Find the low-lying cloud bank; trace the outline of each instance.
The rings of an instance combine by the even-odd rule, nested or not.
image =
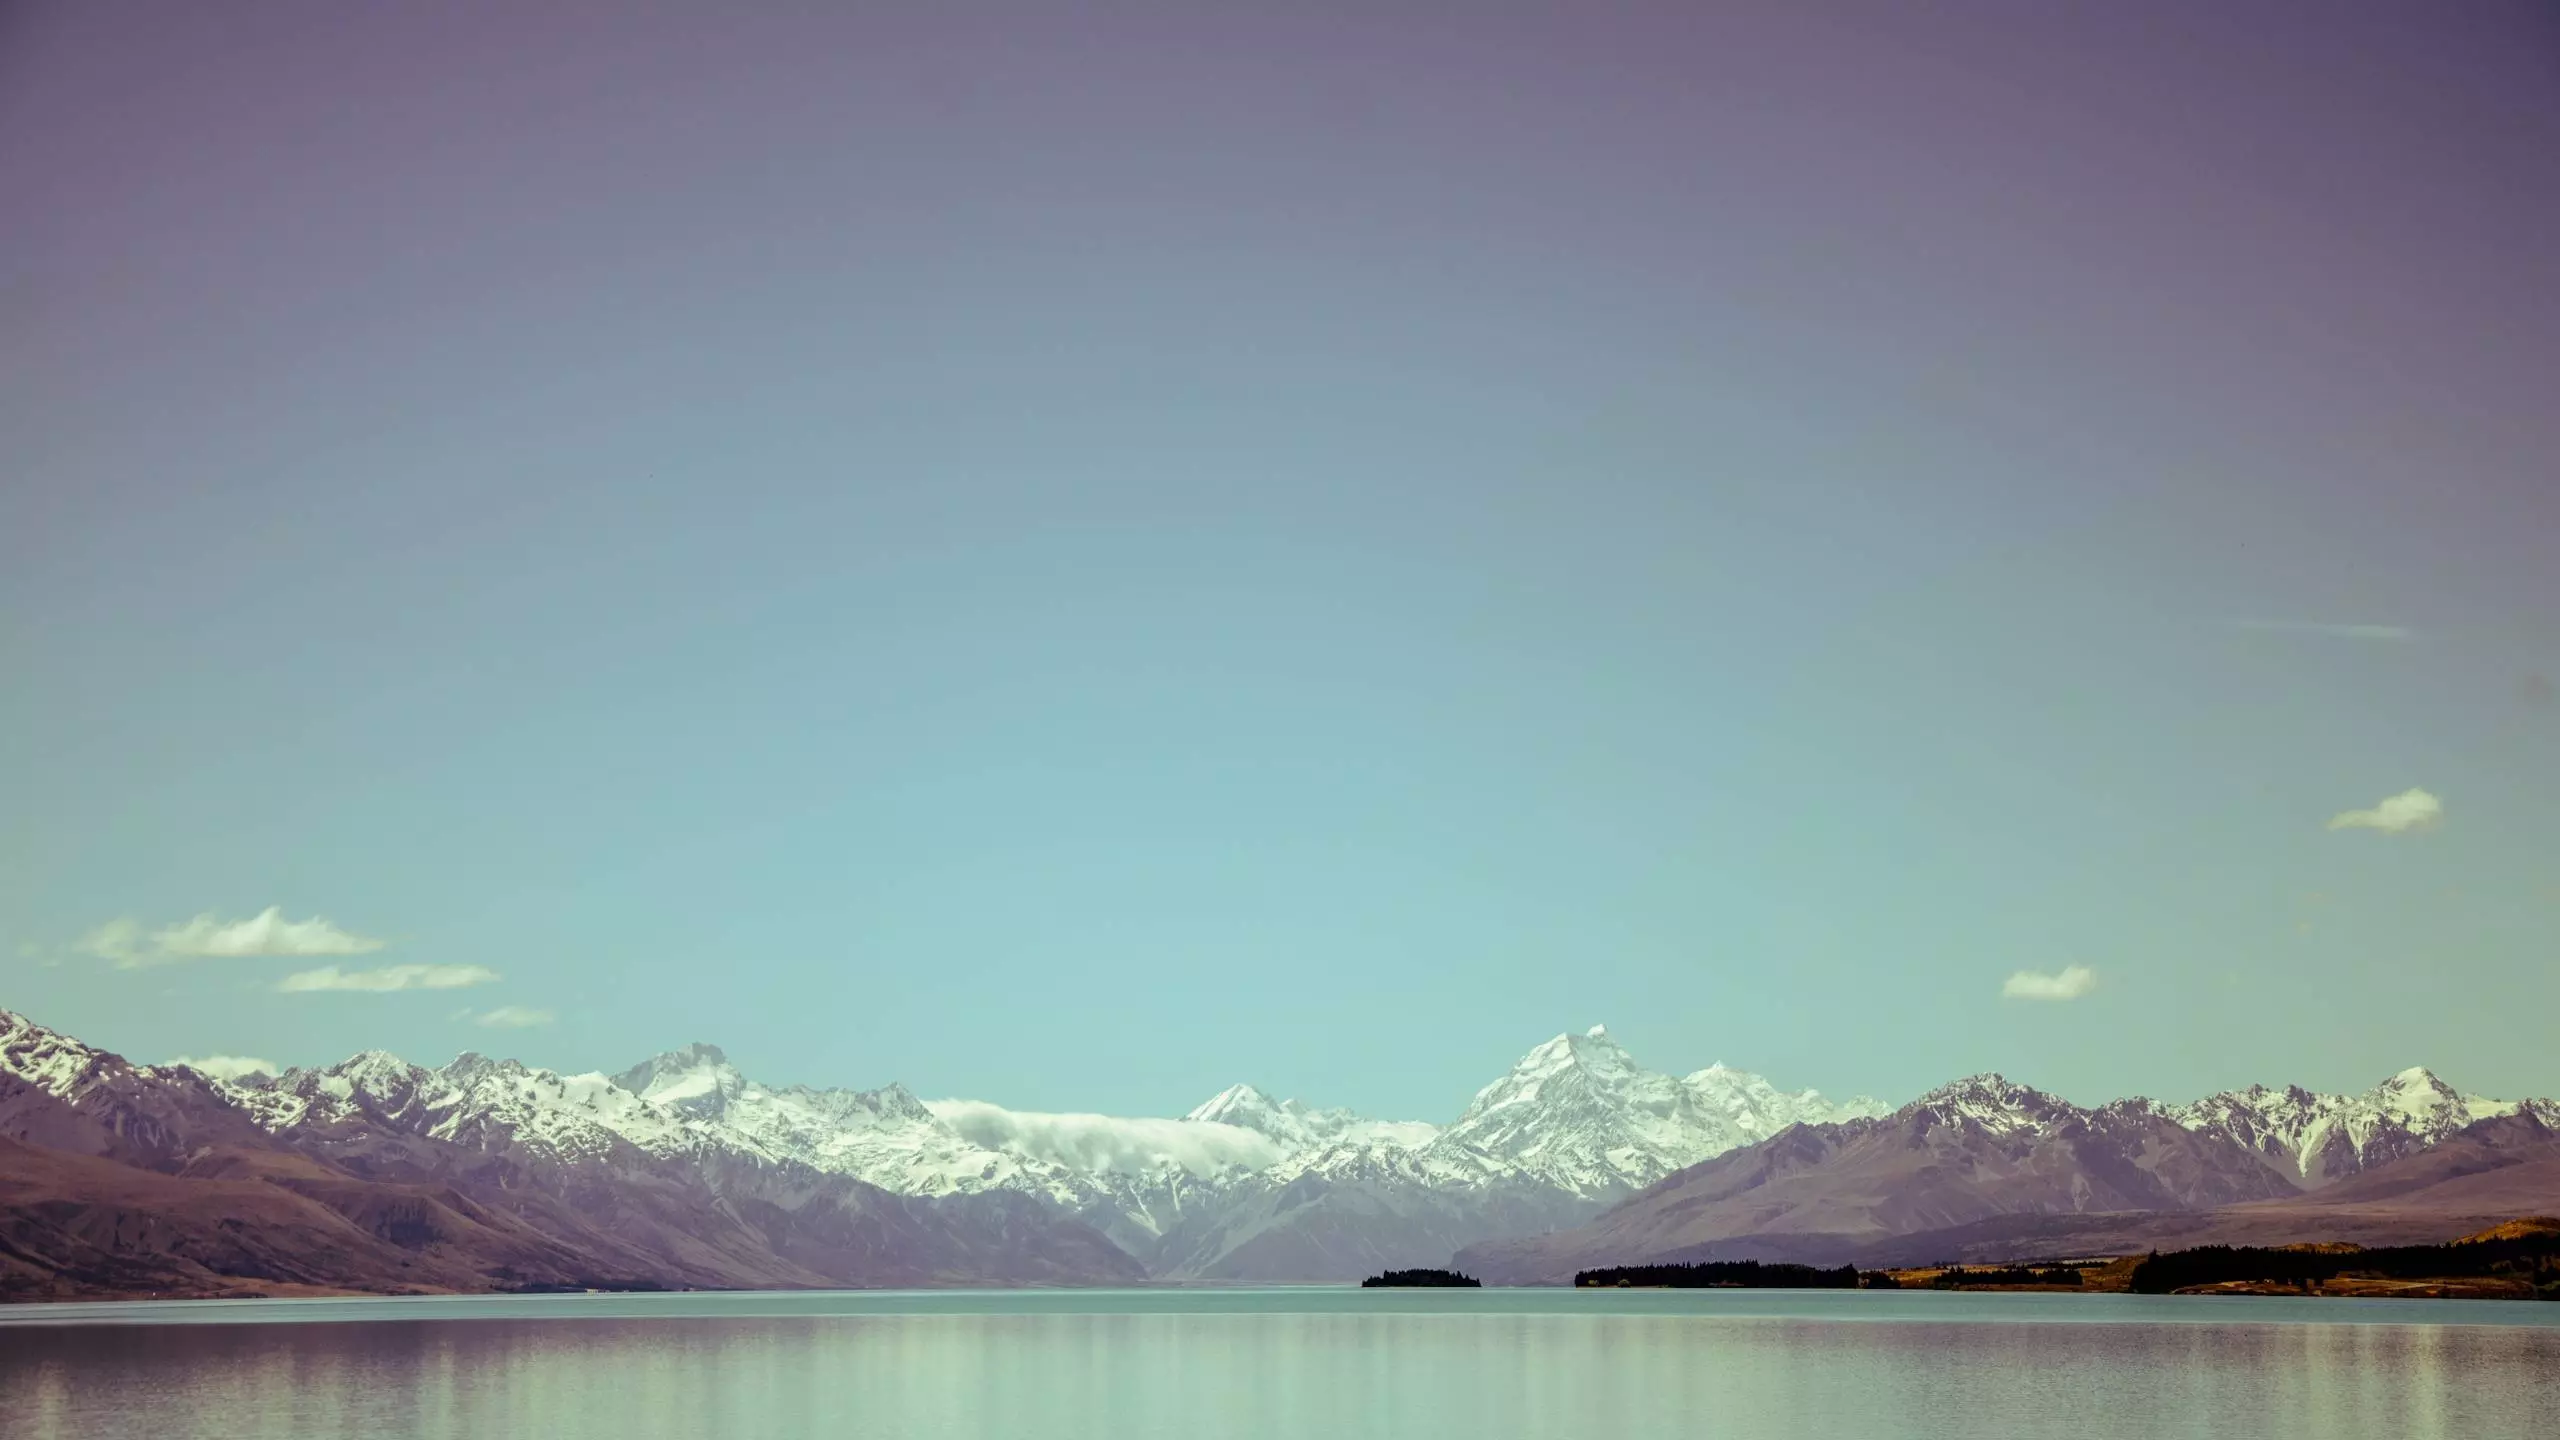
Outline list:
[[[191,1068],[206,1076],[224,1080],[238,1080],[254,1075],[278,1075],[282,1068],[269,1061],[255,1057],[226,1055],[212,1055],[203,1057],[182,1056],[169,1063]]]
[[[1210,1174],[1229,1167],[1263,1168],[1281,1161],[1286,1152],[1276,1141],[1257,1132],[1222,1123],[1156,1118],[1126,1118],[1094,1114],[1025,1112],[971,1099],[927,1101],[928,1108],[971,1142],[991,1148],[1009,1149],[1044,1161],[1081,1168],[1136,1173],[1158,1170],[1170,1163],[1196,1174]]]

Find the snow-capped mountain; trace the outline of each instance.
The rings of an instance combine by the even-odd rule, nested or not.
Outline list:
[[[1446,1129],[1419,1122],[1384,1122],[1271,1097],[1250,1086],[1235,1086],[1190,1112],[1189,1120],[1249,1129],[1286,1147],[1284,1156],[1254,1173],[1224,1177],[1211,1204],[1194,1203],[1144,1257],[1158,1273],[1244,1280],[1333,1278],[1443,1261],[1454,1240],[1532,1234],[1578,1223],[1605,1205],[1678,1168],[1796,1124],[1884,1110],[1864,1098],[1836,1107],[1815,1092],[1785,1093],[1757,1076],[1716,1065],[1685,1079],[1645,1069],[1597,1026],[1538,1046],[1489,1086]]]
[[[232,1105],[223,1086],[184,1066],[140,1066],[0,1009],[0,1137],[157,1170],[176,1168],[201,1144],[255,1143],[262,1132]]]
[[[2320,1094],[2297,1087],[2278,1089],[2260,1086],[2213,1095],[2190,1105],[2163,1107],[2163,1112],[2191,1130],[2225,1136],[2297,1177],[2305,1187],[2315,1187],[2382,1165],[2430,1146],[2477,1121],[2534,1110],[2548,1123],[2560,1116],[2547,1101],[2502,1102],[2460,1093],[2426,1068],[2410,1068],[2359,1095]]]
[[[1571,1227],[1675,1173],[1790,1130],[1883,1120],[1889,1107],[1865,1096],[1837,1102],[1719,1064],[1682,1076],[1645,1069],[1599,1025],[1541,1043],[1478,1093],[1450,1125],[1380,1120],[1233,1085],[1177,1119],[1031,1114],[970,1101],[925,1102],[895,1083],[870,1090],[771,1087],[747,1077],[716,1046],[696,1045],[658,1055],[616,1076],[569,1076],[471,1055],[431,1071],[373,1052],[325,1069],[215,1084],[271,1132],[363,1115],[436,1139],[562,1163],[608,1164],[615,1155],[719,1157],[803,1167],[918,1197],[1011,1194],[1031,1198],[1093,1226],[1159,1276],[1251,1280],[1328,1279],[1395,1265],[1439,1263],[1456,1246]],[[2005,1149],[2141,1154],[2130,1172],[2075,1193],[2132,1204],[2219,1204],[2310,1188],[2428,1145],[2470,1121],[2517,1107],[2462,1095],[2415,1070],[2355,1098],[2252,1089],[2180,1107],[2136,1098],[2090,1111],[1998,1076],[1966,1077],[1890,1114],[1937,1150],[1962,1135]],[[1978,1203],[1998,1209],[1997,1186]]]
[[[268,1133],[281,1135],[343,1127],[374,1127],[391,1132],[552,1164],[602,1164],[633,1153],[661,1159],[682,1156],[702,1148],[703,1138],[680,1118],[640,1100],[597,1074],[570,1076],[467,1052],[439,1070],[416,1066],[382,1051],[367,1051],[334,1065],[214,1083]]]
[[[1881,1112],[1870,1099],[1839,1105],[1718,1065],[1684,1078],[1643,1069],[1599,1027],[1537,1046],[1444,1129],[1428,1122],[1380,1120],[1233,1085],[1178,1119],[1029,1114],[967,1101],[924,1102],[897,1084],[866,1090],[771,1087],[745,1076],[717,1047],[699,1044],[655,1056],[617,1075],[568,1075],[470,1054],[432,1070],[372,1051],[331,1066],[207,1083],[270,1134],[364,1126],[547,1164],[609,1167],[631,1158],[800,1166],[918,1197],[1019,1194],[1091,1224],[1159,1275],[1248,1279],[1336,1279],[1390,1265],[1436,1263],[1468,1240],[1568,1226],[1666,1173],[1793,1125]]]
[[[2560,1105],[2471,1097],[2416,1069],[2353,1097],[2257,1087],[2180,1105],[2135,1098],[2086,1109],[1996,1075],[1967,1076],[1895,1110],[1864,1096],[1838,1102],[1717,1064],[1684,1076],[1645,1069],[1599,1025],[1538,1044],[1443,1125],[1319,1107],[1239,1083],[1175,1118],[1033,1113],[970,1100],[924,1101],[897,1083],[864,1090],[765,1085],[707,1044],[661,1053],[618,1074],[567,1074],[470,1053],[432,1070],[374,1050],[332,1065],[218,1079],[183,1065],[136,1066],[0,1010],[0,1138],[180,1175],[224,1152],[288,1151],[365,1182],[458,1184],[473,1196],[502,1196],[539,1235],[545,1273],[660,1273],[689,1282],[871,1274],[1147,1275],[1249,1281],[1330,1280],[1425,1264],[1583,1226],[1620,1201],[1706,1243],[1738,1226],[1895,1233],[1979,1217],[2208,1208],[2298,1195],[2418,1153],[2495,1116],[2560,1126]],[[922,1270],[890,1268],[864,1226],[886,1226],[943,1257]],[[1608,1244],[1652,1234],[1621,1216]],[[687,1239],[698,1223],[727,1239]]]
[[[700,1143],[727,1144],[768,1159],[798,1162],[824,1172],[851,1175],[900,1194],[935,1195],[1009,1189],[1066,1201],[1077,1197],[1073,1177],[1058,1167],[968,1141],[897,1083],[866,1091],[766,1086],[745,1077],[716,1046],[698,1044],[654,1057],[613,1078],[608,1084],[630,1100],[633,1112],[676,1120]]]
[[[1372,1121],[1343,1108],[1315,1109],[1298,1100],[1275,1101],[1250,1084],[1233,1085],[1187,1113],[1185,1120],[1236,1126],[1269,1137],[1291,1155],[1309,1152],[1340,1142],[1381,1143],[1406,1148],[1424,1146],[1440,1132],[1440,1127],[1425,1121]]]
[[[569,1076],[470,1054],[434,1071],[371,1051],[335,1065],[221,1082],[184,1065],[140,1066],[0,1010],[0,1229],[11,1241],[0,1261],[0,1296],[120,1293],[234,1294],[272,1282],[371,1291],[999,1283],[1129,1283],[1145,1271],[1102,1234],[1029,1194],[903,1196],[857,1179],[759,1155],[598,1075]]]
[[[1817,1124],[1886,1113],[1887,1106],[1863,1095],[1836,1105],[1814,1091],[1784,1093],[1759,1076],[1716,1064],[1684,1078],[1643,1069],[1602,1027],[1597,1024],[1581,1035],[1560,1035],[1525,1054],[1507,1075],[1480,1090],[1464,1113],[1435,1143],[1461,1144],[1515,1166],[1583,1199],[1615,1199],[1683,1167],[1764,1138],[1797,1123]]]
[[[2072,1236],[2112,1234],[2109,1244],[2154,1224],[2156,1234],[2198,1234],[2208,1213],[2236,1227],[2330,1224],[2268,1209],[2305,1201],[2324,1187],[2365,1170],[2413,1191],[2447,1177],[2407,1172],[2457,1136],[2470,1144],[2502,1124],[2520,1128],[2504,1148],[2532,1151],[2560,1109],[2540,1100],[2510,1104],[2463,1096],[2421,1069],[2403,1073],[2359,1097],[2322,1096],[2303,1091],[2218,1095],[2198,1106],[2169,1106],[2141,1097],[2085,1108],[1996,1074],[1980,1074],[1946,1084],[1883,1116],[1794,1127],[1670,1174],[1583,1227],[1548,1235],[1480,1242],[1453,1259],[1470,1273],[1494,1280],[1544,1284],[1569,1278],[1578,1268],[1701,1258],[1811,1259],[1862,1264],[1949,1257],[1987,1246],[1994,1255],[2121,1252],[2075,1249]],[[2418,1226],[2422,1231],[2460,1202],[2435,1191],[2425,1203],[2437,1211],[2396,1223],[2388,1214],[2359,1217],[2390,1239],[2394,1223]]]
[[[1134,1256],[1151,1258],[1168,1231],[1215,1204],[1229,1186],[1287,1156],[1287,1148],[1259,1132],[1215,1121],[1123,1120],[1110,1117],[1030,1115],[965,1101],[925,1103],[898,1084],[867,1091],[768,1086],[747,1078],[714,1046],[696,1044],[646,1061],[612,1080],[649,1110],[678,1118],[692,1145],[741,1150],[768,1159],[856,1177],[899,1194],[923,1196],[1017,1194],[1033,1197],[1092,1225]]]
[[[1833,1106],[1814,1091],[1791,1095],[1758,1077],[1717,1065],[1686,1079],[1645,1070],[1599,1028],[1542,1045],[1486,1090],[1450,1130],[1422,1121],[1384,1121],[1233,1085],[1176,1120],[1027,1114],[969,1101],[922,1102],[898,1085],[865,1091],[767,1087],[746,1077],[715,1047],[698,1045],[647,1060],[611,1081],[656,1114],[590,1108],[578,1118],[616,1130],[641,1147],[725,1146],[920,1195],[1016,1192],[1040,1197],[1097,1227],[1160,1274],[1275,1279],[1332,1278],[1338,1268],[1441,1260],[1446,1241],[1566,1224],[1678,1167],[1794,1124],[1882,1111],[1872,1100]],[[564,1093],[594,1089],[591,1077],[556,1083]],[[661,1116],[676,1120],[683,1137],[671,1140]]]

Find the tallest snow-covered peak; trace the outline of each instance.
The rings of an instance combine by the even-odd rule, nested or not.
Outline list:
[[[1595,1024],[1582,1033],[1562,1033],[1526,1053],[1512,1068],[1511,1079],[1543,1078],[1576,1067],[1615,1076],[1640,1070],[1632,1056],[1610,1036],[1604,1025]]]
[[[1816,1123],[1882,1110],[1871,1101],[1851,1102],[1857,1109],[1833,1106],[1815,1092],[1783,1093],[1758,1076],[1718,1065],[1686,1079],[1646,1069],[1600,1025],[1559,1035],[1529,1051],[1502,1077],[1480,1091],[1445,1139],[1523,1166],[1579,1193],[1596,1198],[1637,1188],[1680,1168],[1775,1133],[1796,1122]]]

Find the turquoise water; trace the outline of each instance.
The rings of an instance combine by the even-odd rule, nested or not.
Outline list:
[[[2545,1437],[2560,1413],[2560,1306],[2497,1303],[1851,1292],[1444,1292],[1293,1289],[511,1297],[38,1306],[0,1309],[0,1436],[548,1436],[579,1440],[643,1436],[1264,1437],[2050,1437]]]

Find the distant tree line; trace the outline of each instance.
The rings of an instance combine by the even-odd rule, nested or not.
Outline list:
[[[2213,1246],[2149,1255],[2134,1267],[2129,1286],[2136,1293],[2161,1294],[2191,1287],[2243,1281],[2313,1285],[2347,1273],[2406,1279],[2511,1276],[2528,1280],[2547,1298],[2560,1298],[2560,1233],[2442,1244],[2338,1251]]]
[[[1860,1276],[1854,1265],[1827,1270],[1801,1264],[1735,1261],[1614,1267],[1578,1272],[1574,1282],[1577,1287],[1750,1288],[1859,1288]]]
[[[1931,1288],[1956,1289],[1969,1287],[2060,1286],[2079,1287],[2085,1282],[2080,1268],[2068,1266],[2051,1266],[2040,1268],[2022,1265],[1997,1267],[1948,1267],[1930,1280]]]
[[[1361,1281],[1363,1288],[1424,1287],[1457,1288],[1481,1288],[1479,1280],[1454,1271],[1426,1269],[1389,1270]]]

